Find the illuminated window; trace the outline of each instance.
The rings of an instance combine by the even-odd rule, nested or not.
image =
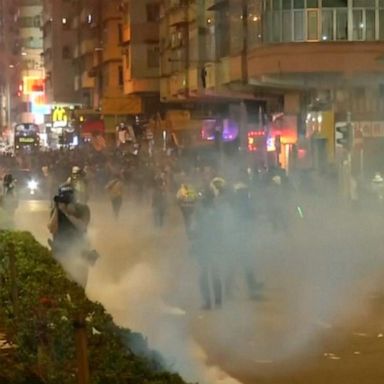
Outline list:
[[[373,41],[377,39],[384,40],[384,0],[266,0],[264,4],[264,14],[260,15],[263,33],[261,35],[265,43],[316,41]]]
[[[333,19],[334,11],[332,10],[323,10],[322,13],[322,34],[321,38],[323,41],[327,41],[335,39],[334,38],[334,17]]]
[[[364,21],[363,18],[363,11],[361,10],[353,10],[353,40],[363,40]]]

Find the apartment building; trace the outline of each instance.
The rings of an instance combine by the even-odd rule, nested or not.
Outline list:
[[[45,88],[47,102],[50,104],[78,104],[80,101],[74,87],[75,69],[73,62],[73,57],[76,45],[76,31],[71,27],[70,16],[72,13],[73,5],[71,0],[44,0],[43,7],[43,37],[45,77]]]
[[[74,85],[78,100],[84,109],[97,110],[99,103],[99,95],[95,69],[99,63],[99,56],[101,48],[101,0],[79,0],[73,1],[72,11],[69,22],[74,33],[74,40],[73,63],[75,68]]]
[[[23,104],[21,118],[21,122],[42,124],[44,121],[44,115],[46,111],[45,96],[45,76],[43,58],[43,39],[42,24],[43,4],[43,0],[21,0],[19,7],[19,17],[18,21],[20,41],[21,69],[21,77],[23,86],[22,93]]]
[[[260,32],[261,38],[258,45],[249,49],[248,60],[249,82],[258,86],[284,90],[285,104],[294,111],[301,112],[307,136],[312,138],[315,146],[322,157],[332,161],[335,154],[335,124],[351,123],[359,144],[355,149],[363,152],[355,155],[361,173],[366,166],[367,174],[372,173],[374,168],[382,169],[384,162],[376,154],[384,149],[384,84],[382,78],[384,67],[383,59],[384,39],[384,0],[269,0],[262,2]]]
[[[124,92],[127,95],[135,96],[140,99],[141,109],[141,113],[147,116],[150,116],[159,112],[160,105],[160,63],[159,42],[160,0],[144,0],[139,2],[132,0],[127,0],[122,3],[121,9],[122,15],[123,72]]]
[[[3,135],[7,137],[11,137],[12,127],[20,120],[21,104],[21,86],[22,88],[20,73],[21,69],[19,60],[21,51],[20,46],[18,23],[19,10],[17,1],[1,0],[0,3],[0,129]]]
[[[199,1],[185,0],[165,0],[162,4],[161,13],[160,36],[161,69],[160,96],[162,102],[185,110],[185,116],[191,120],[209,117],[223,119],[227,118],[240,120],[245,106],[251,110],[254,116],[258,119],[260,107],[265,108],[267,95],[257,95],[257,88],[248,83],[244,41],[244,32],[247,28],[242,19],[244,11],[244,1],[233,1],[234,9],[225,10],[230,1],[223,1],[203,0]],[[271,103],[278,98],[268,94]]]

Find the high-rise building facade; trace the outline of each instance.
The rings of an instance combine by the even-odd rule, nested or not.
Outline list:
[[[77,94],[74,87],[75,69],[73,62],[73,57],[76,44],[76,31],[71,27],[70,17],[73,7],[72,1],[68,0],[44,0],[43,9],[43,28],[44,64],[46,77],[45,82],[46,94],[47,102],[51,104],[75,104],[79,102]]]
[[[233,1],[234,8],[230,10],[226,9],[231,1],[197,0],[163,0],[161,10],[160,39],[161,67],[161,86],[160,91],[161,101],[173,109],[184,110],[185,122],[184,126],[201,128],[201,120],[208,117],[212,123],[222,125],[223,121],[229,119],[241,125],[245,125],[244,111],[248,109],[256,121],[260,115],[260,109],[265,109],[266,99],[270,98],[270,103],[278,99],[273,95],[258,93],[258,89],[250,84],[247,77],[246,32],[248,20],[243,18],[247,8],[247,1],[239,0]],[[175,121],[170,121],[168,125],[177,130],[180,125],[180,111],[175,117]],[[243,127],[238,127],[243,132]]]
[[[21,122],[42,124],[44,122],[45,102],[45,76],[43,58],[43,37],[42,26],[43,0],[21,0],[19,7],[19,17],[18,21],[20,38],[21,76],[23,87],[22,91],[23,105],[21,117]]]
[[[12,128],[20,119],[21,105],[21,98],[22,86],[20,74],[21,70],[20,63],[20,41],[18,25],[19,10],[17,1],[3,0],[0,3],[0,129],[4,135],[11,136]]]
[[[374,138],[376,143],[384,139],[384,86],[382,81],[384,37],[384,0],[165,0],[162,3],[160,39],[161,63],[161,100],[166,103],[186,102],[199,105],[203,100],[206,107],[214,111],[213,103],[220,105],[220,98],[226,104],[242,102],[245,107],[245,121],[261,121],[264,113],[275,116],[282,113],[296,117],[296,130],[312,138],[326,152],[328,161],[333,161],[335,152],[335,123],[354,123],[359,135]],[[220,114],[226,114],[225,109],[219,108]],[[261,107],[262,112],[257,118],[257,112]]]
[[[124,94],[129,95],[134,95],[140,98],[142,106],[142,113],[146,115],[153,115],[159,111],[160,71],[159,37],[160,5],[160,0],[146,0],[140,1],[126,0],[121,4],[122,18],[123,69]]]
[[[100,63],[102,30],[101,23],[101,0],[79,0],[73,2],[72,12],[70,17],[71,27],[74,31],[74,41],[73,64],[75,68],[74,86],[80,102],[84,109],[97,109],[99,102],[99,91],[96,73],[97,68]]]

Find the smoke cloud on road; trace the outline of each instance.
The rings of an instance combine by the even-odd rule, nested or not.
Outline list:
[[[256,219],[253,232],[244,246],[252,250],[252,265],[245,265],[241,255],[246,251],[239,248],[220,254],[219,270],[222,285],[229,272],[233,278],[231,295],[224,294],[222,308],[202,312],[199,285],[199,275],[201,264],[188,253],[187,241],[178,209],[173,207],[168,214],[166,228],[154,229],[148,201],[137,204],[126,204],[119,225],[115,222],[106,203],[96,203],[92,206],[93,218],[90,236],[93,244],[103,256],[91,270],[86,291],[91,298],[104,304],[117,323],[145,334],[151,347],[159,350],[166,359],[169,368],[181,373],[190,382],[231,384],[240,383],[234,378],[245,372],[249,376],[282,374],[289,369],[298,369],[303,361],[323,352],[318,341],[325,330],[344,326],[353,328],[368,311],[367,297],[377,289],[383,262],[383,241],[380,231],[383,219],[374,212],[352,212],[335,204],[335,198],[309,198],[296,194],[291,198],[286,229],[274,231],[263,212]],[[262,299],[253,301],[248,298],[244,272],[244,266],[253,270],[258,281],[263,283]],[[41,239],[45,236],[33,226],[34,220],[23,214],[18,214],[18,225],[31,230]],[[304,210],[304,218],[299,217],[295,211],[298,204]],[[43,211],[37,211],[33,215],[41,217]]]

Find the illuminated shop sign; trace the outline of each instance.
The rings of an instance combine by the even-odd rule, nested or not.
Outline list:
[[[68,121],[69,121],[67,112],[65,108],[61,106],[57,106],[52,109],[52,120],[53,128],[63,128],[68,126]]]

